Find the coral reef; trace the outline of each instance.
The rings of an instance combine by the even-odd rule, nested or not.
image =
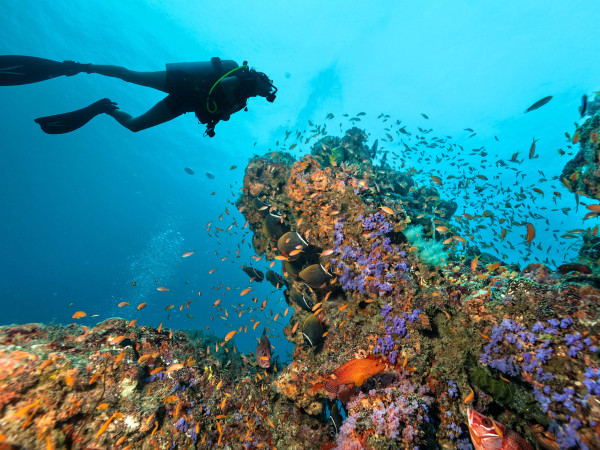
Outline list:
[[[372,164],[376,152],[365,145],[365,132],[353,127],[343,138],[325,137],[312,147],[312,152],[285,168],[271,155],[252,159],[238,206],[255,230],[264,230],[268,217],[258,209],[258,198],[279,214],[280,235],[255,233],[255,250],[270,259],[281,261],[287,289],[285,298],[295,310],[285,336],[296,345],[292,362],[272,383],[277,392],[310,416],[320,414],[324,398],[338,398],[345,403],[349,413],[334,441],[341,448],[404,448],[467,445],[466,403],[491,414],[535,445],[592,447],[598,439],[598,394],[596,390],[598,371],[598,274],[554,271],[539,263],[520,270],[468,246],[467,241],[448,224],[457,206],[440,198],[434,187],[419,186],[412,178],[412,171],[400,172]],[[362,382],[349,383],[333,390],[322,388],[336,379],[350,379],[339,371],[349,363],[373,355],[383,355],[387,367]],[[298,233],[309,244],[293,262],[273,244],[287,230]],[[307,345],[298,328],[314,312],[325,331],[319,345]],[[319,263],[332,277],[312,284],[298,276],[304,269]],[[255,178],[259,166],[262,177]]]
[[[561,181],[571,192],[591,198],[600,199],[600,174],[598,170],[600,162],[600,114],[596,113],[586,119],[584,123],[576,128],[575,132],[572,137],[566,132],[566,136],[569,141],[569,148],[571,145],[579,145],[579,150],[573,159],[566,164],[562,172]]]
[[[469,246],[469,240],[449,223],[458,206],[439,196],[440,179],[431,175],[431,187],[417,183],[414,170],[392,170],[378,152],[377,143],[367,147],[365,131],[352,127],[343,137],[325,136],[312,146],[311,153],[296,160],[288,153],[277,151],[250,159],[246,168],[243,190],[236,206],[249,222],[255,252],[278,264],[265,277],[275,286],[285,285],[285,298],[292,313],[283,333],[294,346],[293,359],[286,367],[275,362],[267,369],[259,368],[234,348],[234,339],[224,342],[197,331],[158,330],[116,318],[93,327],[33,325],[0,327],[0,440],[17,448],[108,448],[220,448],[468,448],[467,405],[502,423],[538,448],[594,448],[600,440],[600,368],[598,360],[600,275],[582,264],[566,264],[554,270],[542,264],[531,264],[521,270]],[[589,170],[566,176],[573,191],[596,196]],[[581,128],[585,151],[595,158],[595,115]],[[339,402],[345,414],[328,418],[330,401]],[[262,282],[263,274],[245,266],[246,273]]]
[[[93,328],[72,325],[67,327],[33,324],[0,328],[0,436],[2,448],[108,448],[115,445],[119,448],[205,448],[225,445],[238,448],[272,447],[291,448],[306,448],[321,436],[316,419],[296,413],[291,405],[274,401],[275,395],[269,385],[275,374],[246,365],[231,345],[195,332],[193,337],[183,332],[133,326],[120,319],[110,319]],[[295,431],[302,429],[303,433],[286,435],[286,429],[274,427],[281,419],[296,425]]]

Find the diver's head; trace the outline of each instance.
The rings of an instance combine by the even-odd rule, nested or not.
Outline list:
[[[273,87],[269,80],[267,79],[265,74],[265,76],[263,77],[258,76],[256,82],[256,95],[264,97],[270,96],[268,95],[271,94],[272,88]]]
[[[249,97],[261,96],[266,98],[268,102],[273,102],[275,100],[277,89],[272,83],[272,82],[265,73],[259,72],[253,69],[247,69],[244,76],[242,78],[243,83],[246,87],[245,90]],[[243,65],[247,66],[247,62],[245,60]]]
[[[254,92],[253,96],[259,96],[266,97],[267,101],[272,102],[275,100],[277,89],[272,83],[266,74],[252,70],[253,74],[255,78],[254,88]]]

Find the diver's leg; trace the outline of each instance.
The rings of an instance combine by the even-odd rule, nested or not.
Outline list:
[[[123,67],[111,65],[106,65],[86,64],[84,70],[88,73],[95,73],[111,77],[118,78],[131,83],[156,89],[161,91],[166,92],[166,71],[145,72],[141,72],[129,70]]]
[[[119,123],[131,131],[135,132],[143,130],[171,120],[180,115],[172,112],[164,100],[159,102],[147,112],[137,117],[133,117],[129,114],[117,109],[109,113],[108,114],[115,118]]]

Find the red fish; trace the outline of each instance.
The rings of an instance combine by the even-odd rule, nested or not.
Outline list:
[[[256,361],[258,366],[265,369],[270,367],[271,349],[270,343],[266,335],[266,328],[265,328],[262,335],[256,348]]]
[[[533,450],[531,446],[518,434],[504,425],[470,408],[467,408],[468,426],[473,444],[476,450]]]
[[[354,359],[344,364],[334,371],[335,378],[326,380],[322,383],[318,383],[312,388],[319,388],[323,387],[328,391],[332,393],[337,393],[340,387],[344,385],[354,385],[359,387],[363,385],[366,380],[385,370],[386,364],[386,359],[374,355],[370,355],[366,358],[362,359]]]

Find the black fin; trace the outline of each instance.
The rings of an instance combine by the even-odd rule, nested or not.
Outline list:
[[[0,55],[0,85],[5,86],[29,84],[38,82],[64,75],[72,75],[74,71],[73,65],[65,64],[61,62],[36,57],[17,55]]]
[[[82,109],[67,113],[43,117],[35,119],[35,122],[39,124],[44,132],[48,134],[64,134],[75,130],[83,126],[98,114],[107,113],[111,112],[117,109],[116,104],[105,98],[94,103]]]

